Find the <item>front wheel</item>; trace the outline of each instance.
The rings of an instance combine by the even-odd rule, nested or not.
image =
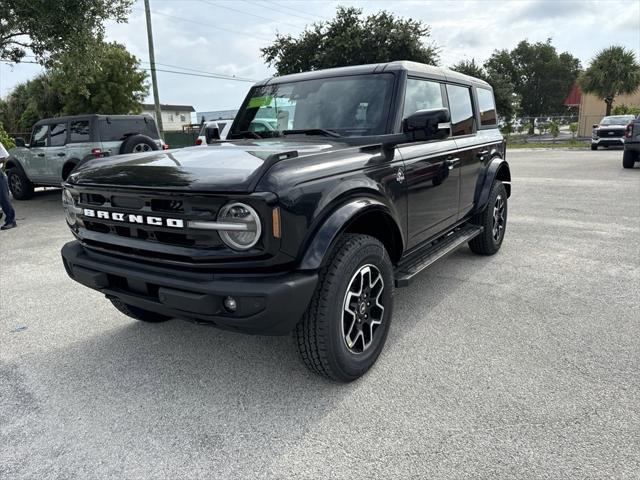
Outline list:
[[[598,145],[596,144],[591,144],[591,150],[594,151],[598,149]]]
[[[7,171],[7,177],[9,188],[13,196],[17,200],[28,200],[33,196],[34,190],[34,186],[21,169],[13,167]]]
[[[310,370],[331,379],[343,382],[353,381],[363,375],[376,361],[384,346],[392,317],[393,301],[393,267],[384,245],[373,237],[357,234],[345,234],[338,240],[325,267],[321,268],[318,286],[307,311],[295,329],[294,336],[301,359]]]
[[[623,168],[634,168],[634,164],[638,159],[638,152],[631,151],[629,150],[625,150],[623,154]]]
[[[503,183],[496,180],[493,184],[490,192],[487,205],[484,210],[473,219],[473,223],[478,225],[484,227],[483,233],[473,238],[468,244],[471,250],[475,253],[483,255],[494,255],[500,248],[506,231],[507,213],[507,194],[506,189]]]

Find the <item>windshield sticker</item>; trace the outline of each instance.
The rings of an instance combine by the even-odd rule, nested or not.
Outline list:
[[[248,104],[248,108],[253,108],[265,106],[270,105],[272,101],[273,97],[271,96],[262,96],[260,97],[252,97],[249,102]]]

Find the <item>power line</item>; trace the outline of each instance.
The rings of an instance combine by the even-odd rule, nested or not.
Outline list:
[[[160,72],[178,74],[180,75],[191,76],[209,78],[220,79],[224,80],[237,81],[249,83],[255,83],[255,80],[245,79],[236,77],[226,76],[211,74],[200,74],[196,73],[184,72],[170,70],[160,69],[156,68],[156,72]],[[142,70],[150,71],[150,68],[142,68]]]
[[[241,77],[234,75],[224,74],[196,69],[185,67],[175,65],[156,62],[156,65],[159,65],[172,68],[194,72],[201,73],[218,77],[222,77],[230,79],[251,82],[256,82],[257,80],[246,77]],[[142,61],[142,63],[151,63],[146,61]]]
[[[299,18],[307,22],[311,22],[315,21],[309,16],[312,16],[322,20],[326,20],[325,18],[314,14],[308,14],[284,5],[279,4],[275,2],[271,1],[267,4],[259,3],[256,1],[252,1],[253,4],[269,10],[269,9],[277,11]],[[304,17],[293,12],[303,13],[307,17]],[[279,6],[281,8],[273,7],[274,4]],[[242,0],[248,3],[250,0]]]
[[[196,24],[219,30],[226,31],[230,33],[238,34],[246,37],[250,37],[262,40],[269,41],[273,40],[265,37],[256,36],[255,34],[251,33],[243,32],[230,29],[224,27],[216,26],[210,24],[189,19],[159,12],[155,11],[154,10],[153,15],[159,15],[181,21],[189,23]],[[139,11],[141,10],[136,8],[135,10]]]
[[[261,19],[267,20],[271,22],[276,22],[280,24],[287,25],[291,26],[298,29],[304,29],[304,27],[275,19],[266,17],[256,14],[240,10],[230,7],[224,5],[220,5],[206,0],[200,0],[203,2],[216,7],[222,8],[242,14],[250,16]]]

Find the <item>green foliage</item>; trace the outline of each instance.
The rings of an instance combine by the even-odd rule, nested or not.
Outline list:
[[[613,107],[612,112],[613,115],[640,115],[640,106],[620,104]]]
[[[138,59],[127,51],[124,45],[113,42],[100,44],[99,49],[98,61],[94,64],[79,64],[76,58],[72,56],[63,56],[50,70],[49,75],[54,89],[60,93],[64,105],[61,113],[70,115],[86,113],[115,114],[138,113],[141,108],[141,103],[149,90],[146,82],[147,74],[141,70]]]
[[[139,63],[136,57],[127,52],[124,46],[116,43],[102,43],[97,46],[100,54],[97,62],[88,61],[83,63],[74,56],[68,55],[61,55],[44,74],[16,86],[3,103],[0,114],[10,132],[23,132],[30,131],[33,124],[40,119],[58,116],[90,113],[111,114],[123,114],[139,112],[141,103],[147,92],[146,73],[138,69]]]
[[[51,59],[63,53],[81,52],[86,59],[95,53],[92,48],[95,42],[103,38],[105,20],[125,21],[133,1],[128,0],[0,0],[0,59],[15,62],[21,61],[29,50],[41,64],[47,65]]]
[[[277,34],[274,42],[269,46],[261,49],[262,55],[268,64],[275,67],[278,75],[336,67],[402,60],[409,60],[429,64],[438,64],[438,49],[432,44],[423,43],[430,37],[430,27],[419,21],[399,18],[385,11],[379,12],[363,18],[361,9],[350,7],[338,7],[334,19],[318,22],[310,26],[297,38],[287,35]]]
[[[573,122],[569,124],[569,131],[570,131],[572,135],[572,139],[575,139],[578,129],[579,125],[577,122]]]
[[[548,127],[549,131],[555,142],[555,140],[559,135],[560,130],[560,126],[558,122],[556,120],[552,120],[548,125]]]
[[[544,122],[539,122],[537,126],[538,132],[539,130],[539,135],[541,136],[545,134],[549,127],[549,124],[548,124]]]
[[[485,64],[487,71],[499,72],[510,79],[515,92],[519,97],[521,110],[524,115],[545,115],[558,113],[564,110],[563,102],[573,83],[577,78],[581,68],[579,60],[566,52],[558,54],[550,39],[545,42],[539,42],[532,44],[525,40],[521,41],[513,50],[496,50]]]
[[[479,65],[474,60],[463,60],[451,67],[452,70],[484,80],[493,87],[496,106],[499,116],[510,121],[517,112],[518,97],[514,94],[514,87],[509,77],[494,69],[487,69]]]
[[[0,142],[7,150],[15,147],[15,143],[13,139],[14,138],[9,137],[7,133],[4,128],[3,124],[0,121]]]
[[[513,127],[512,122],[508,121],[500,128],[500,132],[508,138],[513,132]]]
[[[610,115],[615,97],[622,94],[632,94],[640,87],[640,66],[636,60],[634,52],[621,46],[612,46],[600,51],[592,61],[589,67],[580,77],[579,82],[583,92],[594,94],[606,102],[606,115]]]

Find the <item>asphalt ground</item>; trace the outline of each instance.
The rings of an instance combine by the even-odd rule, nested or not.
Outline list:
[[[71,238],[62,216],[59,190],[44,192],[28,202],[16,202],[19,228],[0,234],[0,479],[142,478],[175,479],[348,478],[503,478],[640,478],[640,168],[622,170],[621,151],[518,151],[508,153],[514,179],[506,237],[501,251],[491,258],[476,256],[465,247],[435,265],[395,296],[395,315],[386,347],[373,370],[349,386],[332,383],[307,372],[298,360],[290,337],[251,337],[179,321],[155,325],[142,324],[117,313],[102,296],[67,279],[58,251]]]

